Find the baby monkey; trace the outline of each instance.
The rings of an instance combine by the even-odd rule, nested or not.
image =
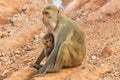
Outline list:
[[[40,67],[41,69],[42,65],[40,65],[41,62],[44,58],[45,56],[47,59],[54,47],[54,35],[53,34],[49,32],[50,33],[45,34],[42,39],[42,41],[45,47],[43,49],[40,55],[37,59],[34,64],[31,65],[31,67],[33,67],[37,69],[38,71]]]
[[[43,44],[45,45],[44,54],[47,58],[49,56],[51,52],[54,47],[54,37],[52,33],[46,33],[48,34],[44,35],[43,40]]]

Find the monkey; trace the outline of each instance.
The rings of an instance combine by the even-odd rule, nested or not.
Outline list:
[[[39,69],[38,74],[35,75],[38,76],[42,76],[46,74],[48,72],[57,72],[61,70],[63,68],[75,67],[81,65],[83,61],[84,57],[85,59],[86,51],[85,40],[83,31],[79,29],[79,27],[76,22],[70,19],[61,12],[60,13],[60,9],[53,5],[48,5],[43,9],[42,14],[43,16],[42,21],[47,28],[48,28],[49,32],[53,33],[54,37],[54,48],[53,48],[44,65],[40,68]],[[39,59],[42,59],[42,55],[40,55]]]
[[[46,33],[48,34],[44,35],[43,40],[42,38],[43,43],[45,46],[45,50],[44,54],[47,58],[50,54],[52,49],[53,49],[54,45],[54,35],[51,33]]]
[[[43,43],[45,47],[44,47],[42,52],[41,53],[41,54],[38,58],[35,62],[35,63],[30,66],[31,67],[33,67],[37,69],[37,70],[43,66],[41,65],[40,64],[40,63],[43,59],[44,57],[49,58],[47,57],[49,56],[51,52],[54,47],[54,35],[53,34],[49,32],[50,33],[45,34],[42,39],[42,43]],[[39,57],[41,57],[42,54],[43,58],[42,57],[41,61]]]

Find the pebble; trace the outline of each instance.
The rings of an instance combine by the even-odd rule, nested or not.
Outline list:
[[[14,51],[15,54],[17,54],[21,53],[21,51]]]
[[[94,60],[98,58],[97,57],[96,55],[92,55],[91,58],[92,59]]]

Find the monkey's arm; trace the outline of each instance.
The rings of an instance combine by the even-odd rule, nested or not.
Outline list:
[[[56,59],[59,48],[59,46],[55,45],[55,47],[49,56],[45,64],[46,65],[42,65],[44,66],[39,70],[39,76],[40,76],[44,75],[47,71],[48,67],[49,67],[54,64]]]
[[[44,54],[45,50],[45,48],[44,48],[41,53],[37,59],[34,64],[38,64],[39,65],[45,56]]]
[[[38,70],[40,70],[38,69],[42,67],[42,65],[40,65],[40,63],[43,59],[45,57],[44,52],[45,52],[45,48],[44,48],[39,56],[34,63],[35,64],[31,64],[30,67],[33,67],[37,69]]]

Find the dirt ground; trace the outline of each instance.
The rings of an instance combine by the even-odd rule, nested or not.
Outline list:
[[[120,80],[120,53],[120,5],[120,1],[118,0],[88,0],[87,2],[81,5],[79,9],[73,11],[67,16],[69,17],[77,22],[82,30],[84,31],[85,35],[87,54],[84,60],[82,65],[74,68],[64,69],[57,73],[49,73],[47,74],[43,77],[31,77],[33,78],[27,80]],[[43,48],[43,44],[41,43],[41,39],[44,34],[46,33],[46,29],[41,20],[41,11],[43,8],[45,4],[44,0],[13,0],[1,0],[0,3],[0,80],[2,80],[6,78],[9,78],[12,74],[21,69],[28,66],[34,62],[36,58],[40,53],[42,48]],[[81,0],[79,1],[83,1],[85,0]],[[15,5],[18,4],[20,5]]]

